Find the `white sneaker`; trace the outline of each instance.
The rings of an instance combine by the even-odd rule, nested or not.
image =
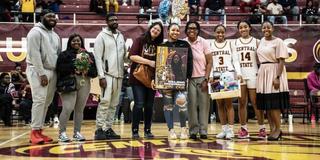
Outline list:
[[[125,2],[121,5],[124,6],[128,6],[126,2]]]
[[[173,140],[177,139],[176,133],[175,133],[174,129],[170,129],[168,137],[168,139]]]
[[[234,133],[232,129],[230,128],[229,128],[226,133],[226,134],[225,138],[230,140],[230,139],[234,138]]]
[[[224,139],[226,136],[226,131],[224,129],[223,131],[216,135],[216,138],[220,139]]]
[[[56,115],[53,120],[55,124],[59,124],[59,119]]]
[[[182,140],[188,139],[187,128],[186,127],[182,127],[181,129],[180,138]]]
[[[142,7],[139,11],[139,14],[143,14],[144,13],[144,9]]]
[[[85,141],[86,140],[85,137],[78,132],[76,132],[73,136],[73,140],[76,141]]]
[[[58,138],[59,142],[70,142],[71,141],[68,137],[66,133],[67,132],[63,132],[61,133],[60,133]]]

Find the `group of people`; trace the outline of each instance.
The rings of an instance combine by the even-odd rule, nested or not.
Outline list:
[[[261,25],[264,36],[260,41],[250,35],[251,25],[246,21],[239,21],[238,26],[240,37],[235,41],[225,40],[226,28],[222,25],[217,25],[214,29],[214,35],[216,39],[212,48],[208,41],[200,36],[200,26],[198,22],[192,21],[187,23],[184,31],[187,37],[183,39],[179,38],[181,26],[176,23],[172,23],[167,27],[168,41],[164,42],[164,28],[161,21],[156,21],[151,24],[146,32],[134,40],[128,56],[131,61],[129,81],[133,91],[134,105],[132,111],[132,138],[139,138],[139,124],[143,114],[144,126],[144,138],[154,138],[151,130],[155,92],[154,81],[151,86],[146,86],[135,77],[133,73],[139,64],[145,65],[151,72],[154,79],[156,61],[157,47],[162,46],[184,48],[188,49],[186,71],[186,77],[187,87],[180,89],[173,89],[159,90],[163,95],[163,109],[168,129],[168,139],[179,139],[208,139],[209,95],[207,89],[209,83],[215,83],[212,74],[214,72],[235,71],[237,78],[243,82],[242,95],[240,99],[239,114],[241,125],[238,138],[249,138],[248,129],[246,125],[246,110],[248,95],[254,107],[260,127],[259,137],[266,138],[266,129],[263,122],[263,111],[267,111],[268,119],[270,123],[270,134],[267,140],[277,140],[281,137],[280,120],[280,110],[288,107],[288,86],[284,61],[288,56],[286,47],[281,39],[273,36],[273,24],[267,20]],[[83,113],[90,90],[90,78],[98,77],[101,90],[100,101],[97,109],[96,122],[95,140],[117,139],[122,138],[112,128],[116,108],[119,103],[126,54],[125,37],[118,29],[117,17],[113,14],[107,14],[106,19],[107,26],[96,37],[93,54],[85,50],[82,37],[78,34],[71,34],[65,51],[61,52],[61,41],[59,37],[53,30],[57,23],[56,14],[49,10],[44,10],[41,14],[41,21],[34,26],[27,35],[27,65],[26,72],[32,94],[32,115],[30,141],[34,144],[40,144],[53,141],[43,133],[44,121],[47,109],[53,98],[56,88],[60,93],[63,107],[59,119],[59,133],[58,140],[62,142],[72,141],[66,133],[66,125],[72,111],[74,111],[74,128],[73,141],[83,141],[87,139],[81,134],[81,125],[83,118]],[[222,132],[217,134],[217,138],[225,138],[229,139],[234,137],[233,128],[234,113],[230,99],[217,100],[219,116],[222,127]],[[173,107],[178,107],[181,130],[180,136],[177,136],[174,129],[173,112]],[[261,65],[258,71],[257,62],[257,56]],[[187,118],[189,127],[189,136],[187,128]]]
[[[273,23],[269,21],[265,21],[262,25],[262,31],[264,35],[261,41],[255,38],[250,35],[251,27],[250,23],[246,21],[239,21],[238,26],[240,37],[234,41],[225,39],[226,28],[222,25],[217,25],[214,29],[215,40],[212,48],[204,38],[199,36],[200,30],[200,24],[194,21],[190,21],[186,24],[185,33],[188,36],[184,39],[179,39],[180,31],[180,26],[174,22],[168,25],[168,41],[163,43],[163,28],[162,24],[158,22],[152,23],[147,32],[135,40],[131,49],[129,57],[132,62],[130,80],[133,91],[135,104],[133,110],[132,138],[139,138],[139,122],[140,118],[133,115],[140,115],[144,108],[144,138],[150,138],[155,137],[151,133],[151,121],[153,102],[155,91],[154,85],[150,87],[145,86],[134,77],[133,73],[138,64],[142,64],[146,65],[154,72],[155,68],[156,54],[156,46],[180,47],[188,49],[188,59],[186,79],[188,79],[188,87],[184,89],[159,90],[163,96],[163,110],[168,129],[168,139],[174,139],[178,138],[183,139],[188,139],[186,120],[188,119],[189,131],[189,138],[194,139],[207,139],[208,130],[209,96],[207,89],[208,83],[217,83],[213,76],[214,72],[234,71],[238,79],[242,81],[241,94],[241,98],[239,98],[239,117],[241,125],[237,138],[249,138],[248,128],[246,124],[247,118],[247,105],[249,97],[258,119],[259,129],[259,138],[271,140],[278,140],[282,137],[282,132],[280,128],[280,116],[281,110],[289,107],[289,92],[287,78],[283,59],[288,58],[288,52],[285,45],[281,39],[273,36]],[[222,127],[222,132],[215,137],[230,139],[234,137],[233,127],[234,121],[234,111],[232,105],[232,99],[216,99],[218,106],[218,112]],[[173,123],[173,107],[178,107],[179,111],[180,129],[181,127],[180,136],[176,135]],[[264,112],[266,110],[270,126],[270,134],[267,138],[266,128],[264,124]],[[260,63],[260,67],[258,70],[258,63]]]
[[[71,140],[66,133],[66,125],[72,111],[74,111],[74,131],[73,140],[78,141],[84,141],[85,137],[81,133],[81,125],[83,118],[83,113],[90,90],[90,79],[99,76],[102,95],[100,97],[100,103],[97,112],[97,129],[95,133],[95,139],[120,138],[111,128],[115,109],[119,102],[123,72],[124,59],[126,52],[124,37],[117,29],[118,25],[116,16],[111,14],[106,17],[108,25],[96,38],[95,55],[85,50],[83,38],[78,34],[72,34],[69,38],[66,50],[61,53],[61,41],[59,37],[53,30],[57,22],[55,13],[50,10],[44,10],[41,14],[41,22],[37,23],[30,31],[27,36],[28,45],[27,46],[27,57],[26,61],[27,65],[26,72],[32,93],[32,115],[30,141],[35,144],[39,144],[52,141],[53,139],[43,134],[43,128],[45,116],[49,105],[52,101],[54,96],[54,90],[60,92],[63,108],[59,118],[59,134],[58,139],[62,142],[69,142]]]

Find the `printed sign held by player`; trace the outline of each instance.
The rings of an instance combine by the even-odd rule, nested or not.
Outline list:
[[[186,84],[187,76],[186,78],[187,64],[187,59],[188,49],[186,48],[169,47],[163,46],[159,46],[157,49],[156,70],[155,84],[155,88],[160,89],[170,89],[185,90],[186,88]]]

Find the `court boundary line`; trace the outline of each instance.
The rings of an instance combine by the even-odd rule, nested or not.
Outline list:
[[[22,134],[8,140],[1,143],[0,142],[0,146],[2,146],[10,142],[20,138],[21,137],[29,133],[31,131],[27,131],[23,133]]]

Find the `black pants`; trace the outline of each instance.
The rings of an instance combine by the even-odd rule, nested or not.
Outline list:
[[[151,8],[152,6],[152,1],[150,0],[140,0],[139,3],[140,7],[143,8],[141,7]]]
[[[26,123],[31,121],[31,114],[32,104],[32,100],[30,99],[22,99],[20,103],[20,110],[24,120]]]
[[[132,85],[133,92],[134,98],[134,102],[135,102],[132,113],[132,130],[134,131],[138,131],[141,118],[144,117],[144,131],[152,129],[151,128],[151,124],[153,112],[153,105],[154,101],[155,91],[150,88],[148,88],[144,86],[136,85]],[[144,108],[144,113],[143,111]]]
[[[11,124],[12,109],[13,107],[12,103],[12,99],[10,95],[8,94],[4,94],[0,95],[0,116],[3,121],[5,125],[6,126],[10,126]]]

